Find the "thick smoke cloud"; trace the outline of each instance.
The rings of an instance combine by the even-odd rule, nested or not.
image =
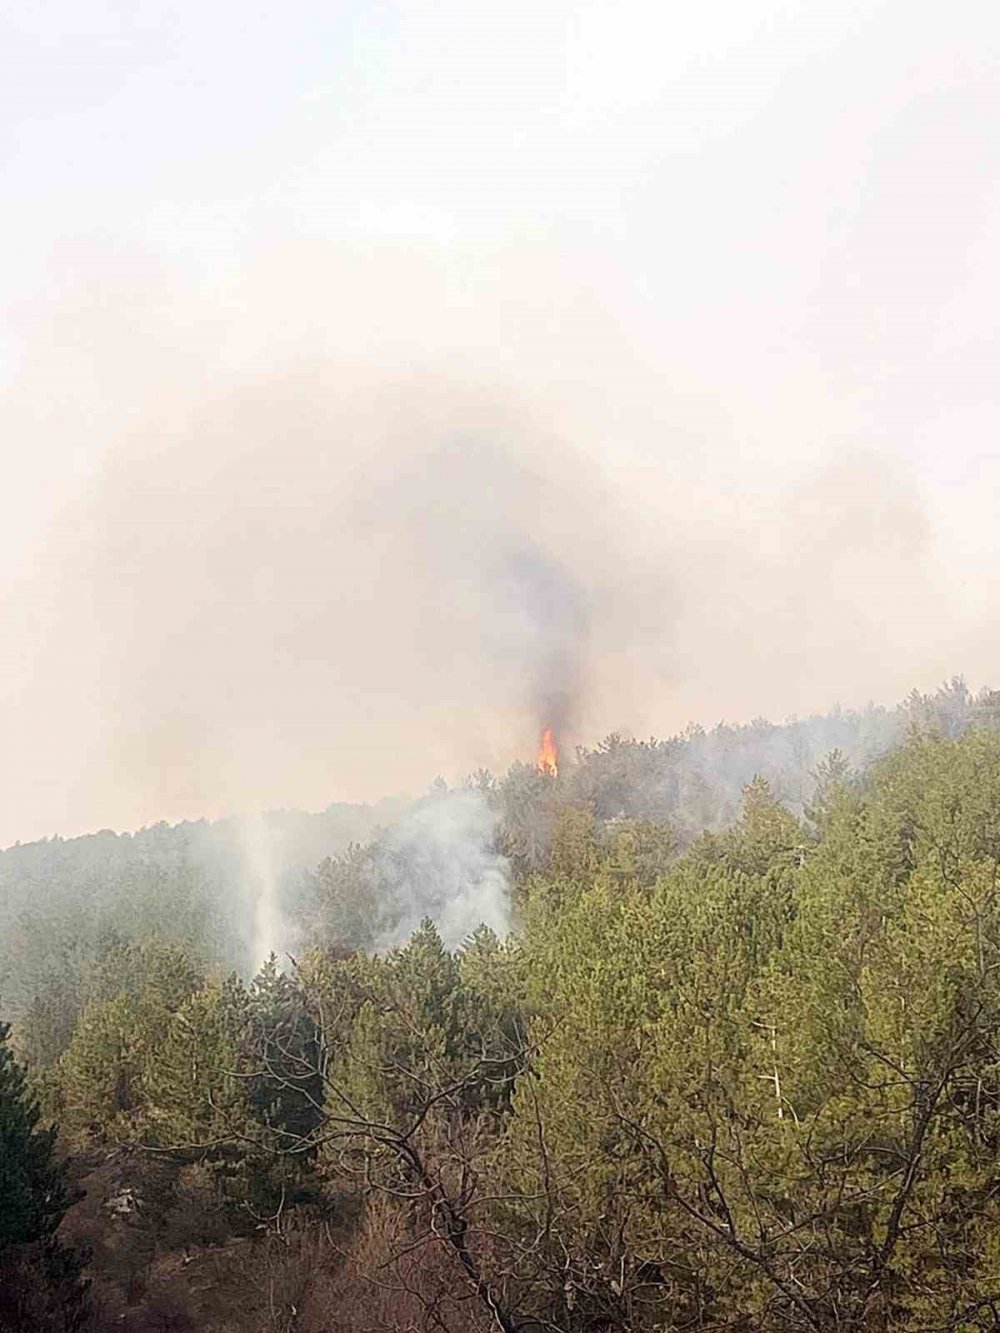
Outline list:
[[[540,725],[555,724],[565,745],[617,729],[664,735],[687,724],[890,700],[965,668],[975,684],[987,674],[973,653],[952,659],[972,634],[944,593],[920,496],[904,468],[869,440],[827,436],[789,406],[783,435],[763,441],[761,422],[748,415],[743,446],[713,400],[634,354],[596,300],[562,277],[522,262],[471,275],[386,253],[342,257],[318,248],[275,262],[207,296],[144,273],[98,272],[40,328],[7,398],[3,432],[60,478],[62,497],[44,548],[32,551],[6,593],[5,734],[21,760],[4,793],[1,841],[104,826],[377,797],[533,756]],[[71,451],[75,471],[63,477],[55,463]]]

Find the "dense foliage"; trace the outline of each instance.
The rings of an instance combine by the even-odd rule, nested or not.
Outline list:
[[[836,749],[817,762],[803,800],[783,800],[765,776],[748,776],[733,820],[710,819],[700,834],[676,798],[677,745],[608,740],[555,780],[519,766],[500,781],[480,773],[472,784],[496,815],[495,850],[512,865],[513,931],[505,939],[483,927],[449,950],[431,919],[394,948],[376,948],[386,844],[375,839],[327,857],[293,886],[301,951],[283,968],[272,957],[249,983],[197,932],[105,930],[76,969],[47,975],[17,1015],[19,1049],[96,1206],[73,1209],[63,1230],[92,1244],[97,1317],[127,1328],[557,1330],[969,1330],[996,1328],[1000,1315],[1000,741],[991,697],[975,701],[954,688],[908,709],[909,735],[862,770]],[[0,1057],[0,1130],[15,1143],[0,1224],[47,1244],[69,1201],[22,1075],[9,1054]]]
[[[80,1328],[85,1313],[83,1305],[85,1286],[80,1279],[81,1257],[58,1241],[56,1231],[73,1200],[64,1163],[56,1157],[55,1128],[39,1126],[40,1108],[27,1087],[25,1070],[16,1062],[9,1045],[9,1026],[0,1022],[0,1328],[61,1332]]]

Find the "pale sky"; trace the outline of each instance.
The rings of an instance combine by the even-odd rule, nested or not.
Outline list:
[[[993,1],[606,3],[164,4],[52,0],[47,6],[8,5],[0,21],[0,275],[1,487],[0,842],[261,807],[371,798],[530,754],[539,718],[536,660],[552,648],[510,574],[525,552],[580,611],[569,649],[578,658],[573,739],[595,740],[612,728],[664,735],[685,725],[882,702],[963,672],[972,685],[1000,684],[1000,374],[1000,8]]]

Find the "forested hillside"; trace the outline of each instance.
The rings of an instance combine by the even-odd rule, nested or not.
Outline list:
[[[18,845],[0,852],[0,1002],[16,1010],[54,984],[75,984],[109,933],[140,940],[154,934],[184,943],[212,959],[245,970],[252,965],[252,896],[247,884],[255,878],[253,828],[243,819],[158,825],[129,834],[105,830],[88,836]],[[376,806],[335,805],[318,814],[276,811],[261,819],[272,860],[269,870],[281,884],[289,883],[330,854],[367,839],[380,822],[391,818],[402,803],[389,801]]]
[[[266,869],[291,926],[284,946],[316,943],[315,933],[341,929],[322,900],[333,879],[349,879],[365,859],[365,846],[391,830],[413,803],[397,797],[372,806],[335,804],[318,814],[278,810],[253,821],[234,819],[157,825],[129,834],[106,830],[83,837],[53,839],[0,850],[0,1003],[16,1013],[52,985],[76,984],[108,934],[139,940],[155,935],[185,944],[213,964],[225,963],[245,974],[261,961],[253,956],[253,903],[260,876],[260,847],[266,851]],[[756,775],[765,776],[778,800],[800,813],[812,792],[816,765],[835,748],[860,770],[900,740],[910,726],[929,726],[950,737],[998,712],[998,700],[988,691],[973,698],[958,680],[931,696],[913,695],[898,707],[836,712],[777,725],[761,720],[745,725],[695,727],[662,742],[611,736],[594,748],[581,748],[560,781],[557,803],[588,807],[601,823],[624,816],[667,824],[682,845],[702,830],[724,828],[738,814],[743,786]],[[553,794],[531,766],[517,765],[500,779],[482,771],[469,779],[469,787],[485,793],[502,822],[500,839],[517,875],[535,868],[549,843]]]
[[[393,808],[274,818],[290,829],[280,878],[290,955],[248,967],[240,846],[231,826],[187,825],[14,848],[2,855],[2,1005],[15,1026],[0,1042],[0,1327],[12,1329],[341,1330],[884,1330],[993,1329],[1000,1317],[1000,737],[993,694],[972,698],[957,684],[899,707],[774,726],[722,727],[656,743],[612,737],[551,776],[525,764]],[[481,906],[505,926],[454,933]]]

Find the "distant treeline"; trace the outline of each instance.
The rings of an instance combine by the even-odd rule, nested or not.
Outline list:
[[[529,765],[517,764],[501,778],[481,770],[468,783],[484,794],[500,823],[496,848],[510,859],[516,877],[545,865],[555,808],[562,804],[589,809],[598,821],[641,819],[669,825],[680,847],[703,830],[723,828],[737,816],[743,786],[755,776],[765,776],[779,801],[800,813],[813,791],[816,766],[834,749],[844,755],[852,768],[862,770],[917,726],[951,738],[1000,714],[1000,695],[987,690],[973,697],[958,678],[932,695],[914,694],[897,707],[844,711],[776,724],[759,719],[744,725],[722,723],[709,730],[696,726],[668,740],[638,740],[613,734],[596,747],[578,749],[555,789]],[[139,940],[158,933],[245,972],[254,968],[252,918],[257,872],[242,820],[155,825],[132,834],[105,831],[71,839],[55,838],[0,850],[0,1004],[15,1012],[53,980],[65,984],[80,971],[108,932]],[[374,805],[337,804],[318,814],[277,810],[260,819],[278,895],[289,924],[288,946],[309,947],[310,920],[316,916],[316,869],[333,857],[323,876],[351,876],[373,840],[375,849],[409,805],[397,798]],[[387,892],[384,873],[374,879]]]

